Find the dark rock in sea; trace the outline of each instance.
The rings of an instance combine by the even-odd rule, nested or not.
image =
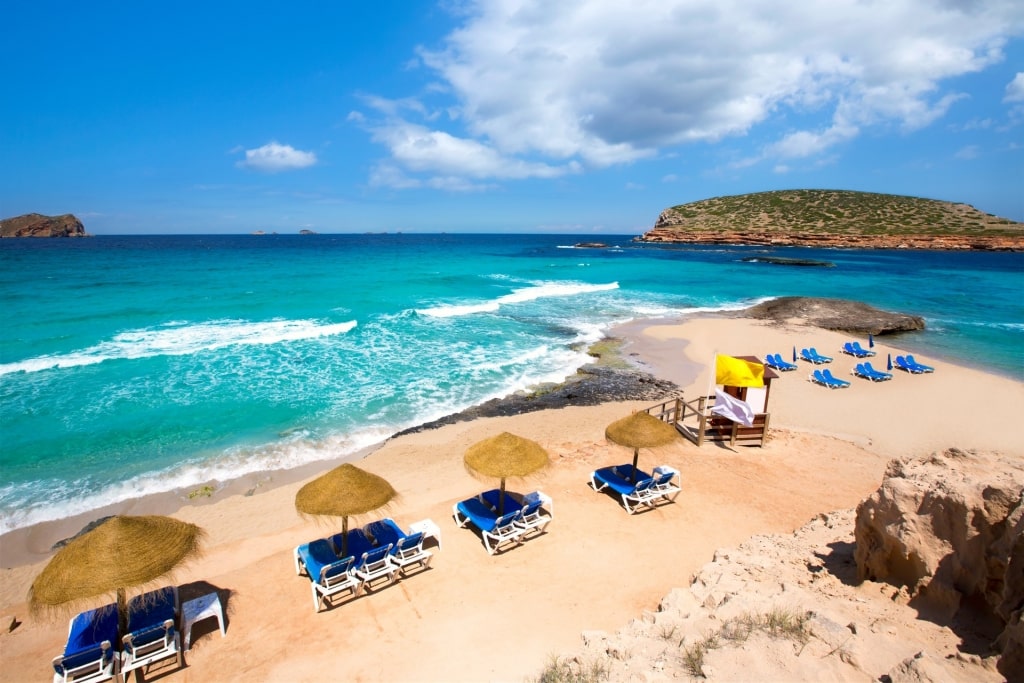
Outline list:
[[[882,335],[921,330],[925,328],[924,320],[919,316],[884,311],[860,302],[837,299],[804,297],[779,297],[736,313],[741,316],[783,322],[792,319],[800,319],[808,324],[830,330],[862,334]]]
[[[599,242],[581,242],[574,245],[577,248],[608,248],[609,245]]]
[[[47,216],[34,213],[0,220],[0,237],[5,238],[34,237],[91,237],[85,230],[80,220],[72,214],[68,214],[57,216]]]
[[[563,383],[529,394],[516,394],[492,400],[458,413],[400,432],[394,436],[418,432],[481,417],[507,416],[570,406],[591,406],[614,401],[638,400],[659,401],[680,388],[673,383],[633,369],[612,368],[596,365],[588,365],[579,369],[578,373]]]
[[[760,256],[762,257],[748,257],[740,259],[744,262],[761,263],[766,263],[776,265],[798,266],[809,267],[835,267],[834,263],[827,261],[781,257]]]
[[[315,231],[307,229],[303,229],[299,231],[300,236],[301,235],[314,235],[318,234]]]

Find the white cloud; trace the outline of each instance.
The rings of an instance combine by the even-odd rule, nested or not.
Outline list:
[[[238,166],[266,172],[275,172],[305,168],[314,165],[317,161],[316,155],[312,152],[298,150],[288,145],[283,145],[273,141],[258,148],[245,151],[245,160],[238,162]]]
[[[949,89],[946,80],[980,71],[1004,59],[1001,49],[1008,37],[1024,34],[1024,3],[1014,0],[968,3],[957,0],[832,0],[826,3],[794,3],[789,0],[564,0],[467,0],[464,24],[449,33],[438,49],[420,49],[420,60],[438,77],[420,100],[366,100],[385,120],[365,124],[390,152],[390,162],[419,176],[506,179],[545,177],[662,156],[676,146],[745,136],[756,128],[767,142],[758,158],[765,160],[822,155],[874,127],[914,130],[932,124],[964,95]],[[1007,100],[1024,99],[1024,78],[1019,75],[1007,90]]]
[[[1005,102],[1019,102],[1024,101],[1024,72],[1018,72],[1013,80],[1006,87],[1006,94],[1003,100]]]

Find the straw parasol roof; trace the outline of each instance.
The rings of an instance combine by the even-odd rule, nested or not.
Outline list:
[[[125,590],[150,583],[172,570],[181,563],[198,555],[200,543],[206,534],[198,526],[165,516],[114,516],[88,532],[72,540],[55,555],[33,582],[29,592],[30,608],[37,612],[48,607],[56,607],[116,591],[119,614],[122,620],[127,620]]]
[[[616,421],[606,427],[606,438],[617,444],[634,449],[633,470],[633,482],[636,480],[636,469],[638,461],[638,453],[640,448],[654,448],[666,445],[674,440],[677,435],[675,427],[643,411],[639,411]]]
[[[301,487],[295,496],[295,506],[298,513],[311,515],[343,517],[343,545],[347,544],[348,516],[368,513],[385,506],[397,496],[395,489],[383,478],[350,464],[342,464]]]
[[[500,478],[500,482],[499,515],[503,509],[506,478],[527,476],[544,468],[550,464],[549,453],[538,443],[520,436],[506,432],[502,432],[496,436],[481,440],[467,449],[464,458],[466,467],[478,475]]]

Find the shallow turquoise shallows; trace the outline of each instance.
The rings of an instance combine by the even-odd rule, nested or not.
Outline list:
[[[612,249],[573,249],[592,235],[379,235],[98,237],[78,240],[2,240],[0,248],[3,335],[0,346],[0,532],[92,509],[117,500],[341,456],[379,442],[395,432],[540,382],[560,380],[588,361],[584,347],[614,324],[633,319],[744,307],[769,297],[796,295],[846,298],[925,317],[928,330],[898,339],[924,362],[941,357],[1024,380],[1020,351],[1024,348],[1024,254],[671,247],[633,244],[630,237],[601,237]],[[833,268],[789,267],[748,260],[768,255],[831,261]],[[749,349],[752,355],[787,349]]]

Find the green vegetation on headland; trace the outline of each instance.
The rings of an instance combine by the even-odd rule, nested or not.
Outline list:
[[[714,198],[672,207],[663,211],[653,229],[638,237],[637,241],[707,244],[878,248],[1024,250],[1024,224],[982,212],[966,204],[903,196],[839,190],[784,190]]]

